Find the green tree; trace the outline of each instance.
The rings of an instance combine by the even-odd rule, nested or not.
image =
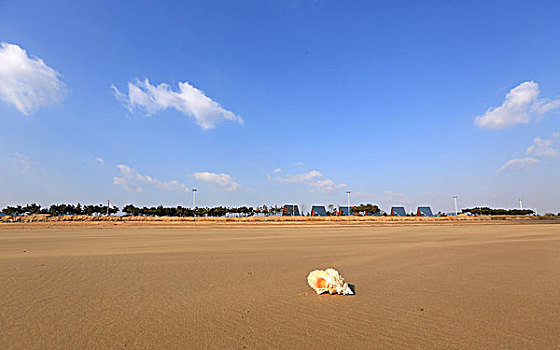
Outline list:
[[[365,213],[365,215],[373,215],[381,211],[377,205],[369,204],[362,204],[355,206],[351,208],[351,212],[356,213]]]
[[[41,206],[34,203],[30,204],[28,204],[24,207],[22,209],[23,212],[28,215],[31,215],[40,213],[41,209]]]

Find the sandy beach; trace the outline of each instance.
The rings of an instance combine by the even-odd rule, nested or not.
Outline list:
[[[59,226],[46,224],[33,226],[4,224],[0,229],[0,349],[15,349],[377,349],[395,348],[404,349],[556,349],[560,347],[560,224],[487,225],[479,224],[454,225],[318,226],[229,225],[137,226]],[[335,267],[355,288],[356,296],[317,295],[307,286],[306,277],[312,269]]]

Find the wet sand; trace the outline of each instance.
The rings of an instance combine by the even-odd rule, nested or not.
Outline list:
[[[164,227],[81,227],[10,226],[0,229],[0,349],[6,349],[298,349],[416,349],[470,349],[474,348],[555,349],[560,348],[560,224],[490,225],[470,224],[466,225],[377,226],[256,226],[244,225]],[[348,282],[355,285],[356,296],[316,295],[306,284],[306,276],[312,269],[336,267]]]

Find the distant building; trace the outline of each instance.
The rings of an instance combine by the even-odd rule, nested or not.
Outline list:
[[[390,216],[406,216],[406,211],[404,207],[400,206],[394,206],[396,207],[391,207],[391,212]]]
[[[327,216],[327,212],[326,211],[325,206],[312,206],[311,215],[312,216]]]
[[[284,205],[283,214],[281,215],[286,216],[301,216],[300,214],[299,207],[296,205],[290,205],[286,204],[288,205]]]
[[[431,209],[431,207],[427,206],[419,206],[417,209],[416,216],[429,217],[433,217],[434,215]]]

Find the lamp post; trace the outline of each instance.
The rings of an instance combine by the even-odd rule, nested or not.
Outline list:
[[[347,197],[347,211],[348,209],[347,215],[350,216],[350,193],[351,193],[349,189],[346,191]]]
[[[457,196],[453,196],[454,201],[455,213],[456,217],[458,214],[457,199],[458,197]]]

